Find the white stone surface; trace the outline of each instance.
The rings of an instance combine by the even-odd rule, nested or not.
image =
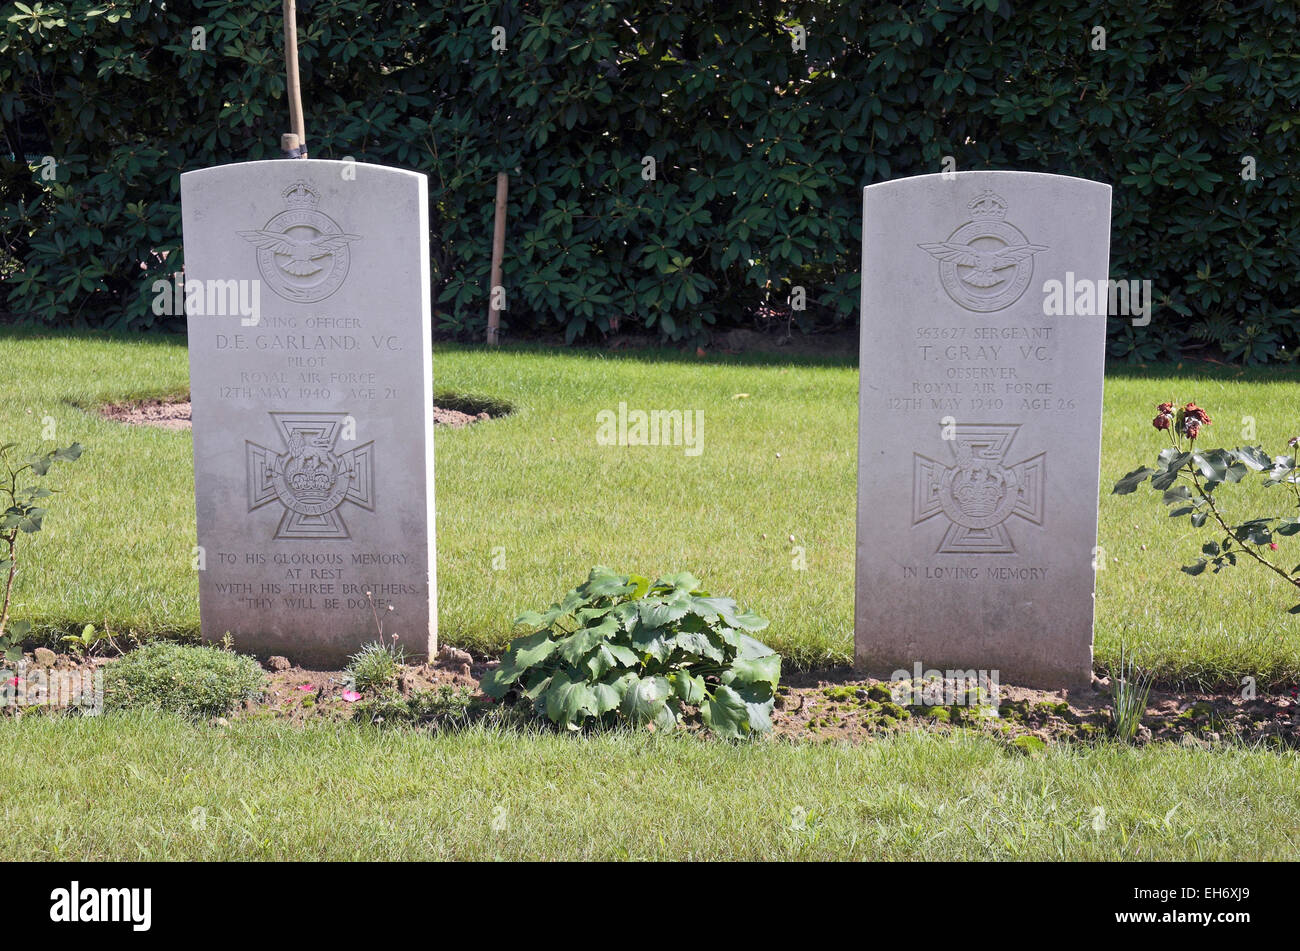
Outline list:
[[[889,677],[895,670],[997,670],[1001,682],[1050,688],[1086,686],[1091,676],[1094,574],[1096,537],[1105,331],[1105,316],[1050,316],[1045,313],[1045,283],[1107,279],[1111,187],[1083,179],[1023,172],[967,172],[921,176],[869,186],[864,191],[859,473],[855,633],[855,664],[873,676]]]
[[[282,655],[301,665],[337,668],[360,646],[380,637],[366,592],[372,593],[385,640],[396,639],[410,656],[436,651],[436,596],[431,352],[426,177],[419,173],[366,164],[320,160],[278,160],[235,164],[188,172],[181,176],[198,536],[204,567],[199,573],[202,632],[211,641],[231,632],[237,651]],[[221,302],[222,289],[258,288],[257,322]],[[203,304],[195,307],[193,281],[202,281]]]

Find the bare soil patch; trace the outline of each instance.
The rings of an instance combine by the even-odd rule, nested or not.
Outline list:
[[[101,414],[108,419],[132,425],[146,425],[177,430],[192,429],[190,400],[179,400],[169,401],[153,399],[131,403],[113,404],[100,407]],[[492,418],[488,412],[469,413],[455,409],[434,405],[433,412],[435,425],[461,427]]]
[[[785,741],[869,743],[886,734],[910,730],[944,733],[965,729],[999,739],[1013,749],[1032,755],[1050,745],[1096,741],[1112,734],[1108,683],[1096,680],[1091,689],[1069,695],[1001,684],[996,704],[895,704],[890,683],[856,676],[847,668],[788,675],[779,690],[772,721],[776,737]],[[1300,749],[1300,702],[1294,689],[1247,699],[1235,694],[1153,691],[1136,743],[1169,742],[1206,749],[1233,741],[1259,743],[1280,749]],[[233,718],[281,719],[296,723],[351,720],[360,700],[344,670],[307,670],[276,657],[264,664],[268,683],[261,700],[246,702]],[[479,682],[498,662],[471,658],[459,651],[446,651],[433,662],[404,665],[394,689],[403,697],[444,686],[469,689],[480,702]],[[40,687],[40,678],[31,675],[43,667],[68,672],[112,663],[112,659],[96,658],[84,662],[41,649],[41,656],[27,655],[16,684],[11,670],[6,688],[25,697]]]
[[[357,702],[348,674],[343,671],[319,671],[292,666],[286,669],[269,671],[267,692],[262,701],[247,704],[234,716],[261,719],[283,719],[297,723],[315,720],[345,721],[351,719]],[[430,690],[440,686],[467,687],[477,695],[479,679],[486,674],[487,667],[478,664],[468,670],[458,665],[435,663],[402,666],[395,688],[405,698],[415,691]]]
[[[891,683],[856,677],[852,669],[842,669],[790,675],[779,689],[773,724],[777,733],[796,740],[870,742],[879,734],[915,729],[943,732],[967,728],[1002,739],[1027,753],[1049,744],[1098,740],[1112,733],[1109,681],[1096,679],[1090,689],[1069,694],[999,684],[997,704],[946,703],[900,705],[892,700]],[[1287,748],[1300,748],[1300,703],[1295,689],[1273,694],[1262,692],[1250,700],[1236,694],[1152,691],[1136,743],[1163,741],[1204,748],[1233,739]]]
[[[149,425],[178,430],[191,428],[191,405],[189,400],[177,401],[165,401],[156,399],[132,403],[107,405],[100,408],[101,414],[108,419],[134,425]]]

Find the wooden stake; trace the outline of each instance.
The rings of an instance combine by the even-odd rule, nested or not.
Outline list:
[[[291,127],[292,131],[297,137],[300,150],[299,158],[307,158],[307,147],[304,126],[298,64],[298,55],[296,21],[296,0],[283,0],[284,42],[286,65],[287,95],[289,100]]]
[[[507,172],[498,172],[496,184],[495,215],[490,278],[487,343],[494,346],[498,344],[500,312],[495,305],[495,292],[497,287],[502,287],[502,262],[505,238],[508,180]]]

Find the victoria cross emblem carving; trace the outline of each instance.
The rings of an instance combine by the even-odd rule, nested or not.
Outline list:
[[[1046,246],[1030,243],[1021,231],[1004,220],[1007,213],[1007,202],[987,188],[969,203],[971,219],[956,229],[946,241],[917,245],[938,261],[942,286],[954,302],[968,310],[983,313],[1004,309],[1020,298],[1030,284],[1033,271],[1033,255],[1050,249]]]
[[[1010,554],[1016,551],[1006,524],[1013,516],[1041,527],[1044,513],[1045,452],[1011,465],[1004,460],[1019,428],[1019,424],[956,424],[954,438],[947,441],[954,459],[951,466],[914,452],[913,507],[913,527],[941,514],[950,522],[936,553],[961,554]]]
[[[346,525],[337,510],[346,502],[374,511],[374,454],[373,441],[341,453],[337,451],[337,441],[348,414],[312,412],[271,412],[285,448],[277,450],[246,440],[246,457],[249,512],[278,500],[285,510],[274,535],[277,539],[333,539],[350,537]]]

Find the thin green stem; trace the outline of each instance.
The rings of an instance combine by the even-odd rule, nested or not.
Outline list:
[[[1202,486],[1198,474],[1191,461],[1187,467],[1199,495],[1204,500],[1217,523],[1222,527],[1229,537],[1235,538],[1241,543],[1240,548],[1260,563],[1283,578],[1294,586],[1300,587],[1300,579],[1292,578],[1284,569],[1265,558],[1256,551],[1254,547],[1236,536],[1233,530],[1224,519],[1215,504],[1211,493],[1207,492]]]
[[[7,545],[7,558],[9,562],[3,599],[0,609],[0,639],[3,639],[9,618],[12,593],[16,572],[17,563],[15,552],[18,529],[14,528],[2,537]],[[9,474],[9,485],[4,491],[8,497],[10,510],[16,506],[16,477],[25,467],[15,470],[6,461],[5,467]]]
[[[4,537],[8,547],[7,556],[9,563],[2,607],[0,605],[0,642],[3,639],[8,620],[12,592],[16,571],[16,559],[14,553],[17,531],[17,529]]]

